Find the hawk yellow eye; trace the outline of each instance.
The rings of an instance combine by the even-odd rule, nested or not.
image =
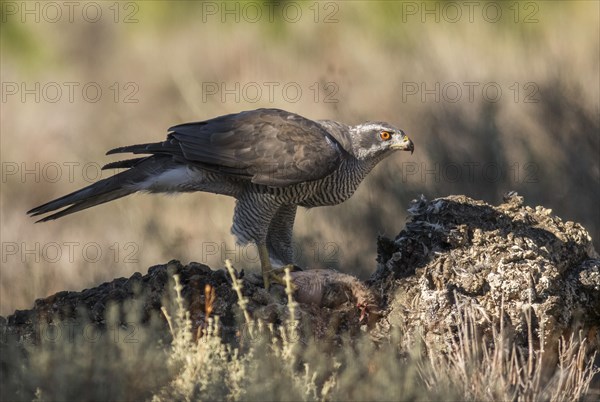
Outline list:
[[[380,138],[385,141],[391,139],[391,133],[387,131],[382,131],[380,134]]]

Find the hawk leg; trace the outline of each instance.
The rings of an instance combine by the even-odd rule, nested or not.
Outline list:
[[[287,286],[287,282],[285,280],[285,268],[289,268],[290,272],[298,271],[297,267],[293,264],[287,264],[287,265],[277,268],[271,270],[270,279],[274,282],[276,282],[281,285],[285,287]],[[291,287],[294,292],[297,288],[294,283],[290,283]]]
[[[270,286],[270,277],[272,268],[267,248],[266,244],[257,244],[258,251],[261,267],[263,280],[265,289],[268,290]]]
[[[281,268],[273,269],[271,264],[266,244],[257,244],[258,252],[261,265],[262,274],[264,286],[267,291],[270,287],[271,281],[278,283],[286,287],[285,279],[283,278],[285,270],[288,266],[292,272],[295,268],[293,264],[289,264]],[[292,289],[296,290],[295,287],[292,283]]]

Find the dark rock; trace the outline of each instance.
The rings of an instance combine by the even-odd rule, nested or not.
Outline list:
[[[141,312],[140,317],[142,325],[146,323],[155,315],[166,321],[161,309],[165,305],[173,316],[176,308],[173,276],[178,275],[182,288],[181,293],[184,300],[184,307],[189,311],[194,331],[206,325],[207,316],[219,315],[222,326],[222,334],[233,336],[241,332],[239,326],[244,324],[237,318],[241,317],[238,305],[238,297],[232,287],[229,275],[224,269],[215,271],[203,264],[191,263],[185,266],[178,261],[174,260],[166,264],[150,267],[146,276],[136,272],[129,278],[120,278],[80,292],[61,292],[43,299],[36,300],[33,310],[17,311],[9,317],[5,330],[21,339],[40,339],[35,332],[40,326],[59,321],[82,319],[81,314],[88,320],[99,328],[104,328],[109,305],[119,306],[119,322],[127,323],[127,307],[133,302],[138,303]],[[253,317],[262,319],[269,323],[280,324],[289,316],[286,307],[287,299],[282,285],[274,285],[271,292],[266,292],[262,286],[262,280],[256,281],[244,281],[243,294],[249,301],[247,308]],[[355,310],[355,306],[346,295],[337,306],[338,321],[344,321],[347,328],[360,326]],[[350,280],[359,281],[351,276],[335,273],[346,281]],[[207,292],[214,290],[214,300],[207,302]],[[335,308],[335,301],[328,301],[328,307]],[[299,306],[299,316],[303,313],[303,307]],[[224,339],[230,341],[236,339]]]

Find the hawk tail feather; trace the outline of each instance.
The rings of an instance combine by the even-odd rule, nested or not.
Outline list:
[[[111,192],[89,197],[73,203],[69,204],[67,200],[66,200],[57,206],[52,208],[51,211],[69,205],[67,208],[36,221],[36,223],[50,221],[94,206],[120,198],[135,192],[135,190],[119,189]],[[46,212],[36,212],[31,214],[31,216],[37,216]],[[75,192],[73,196],[77,195]]]
[[[115,148],[110,150],[106,152],[106,155],[121,153],[132,153],[136,154],[153,153],[148,149],[154,146],[161,144],[159,143],[148,143],[142,144],[131,145],[120,147]]]
[[[140,144],[118,147],[110,150],[105,154],[108,155],[122,153],[145,154],[175,154],[177,155],[182,153],[181,147],[179,146],[178,141],[170,138],[165,141],[161,142]]]
[[[112,169],[125,168],[131,168],[133,167],[142,161],[148,158],[149,157],[142,157],[138,158],[134,158],[125,160],[117,161],[106,164],[102,167],[102,170]]]
[[[136,192],[143,189],[142,183],[150,177],[160,173],[170,166],[170,158],[150,157],[144,157],[145,161],[137,161],[134,163],[130,161],[114,162],[113,166],[123,163],[117,167],[126,167],[131,162],[132,168],[102,180],[76,191],[41,205],[32,209],[27,212],[30,216],[37,216],[41,215],[64,208],[66,208],[40,220],[37,222],[42,222],[56,219],[87,208],[114,200]]]

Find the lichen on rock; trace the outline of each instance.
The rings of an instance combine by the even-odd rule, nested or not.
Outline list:
[[[528,341],[544,340],[544,347],[549,350],[555,349],[560,336],[568,337],[581,330],[591,343],[600,341],[600,259],[586,230],[579,224],[565,221],[553,215],[551,210],[541,207],[532,208],[524,205],[523,198],[511,192],[498,207],[463,196],[450,196],[429,201],[423,197],[410,204],[408,223],[395,239],[379,238],[378,243],[378,267],[370,281],[371,288],[386,296],[385,303],[386,321],[382,321],[377,329],[382,337],[393,327],[398,327],[407,333],[421,334],[427,342],[443,345],[448,335],[446,329],[459,321],[457,304],[467,305],[479,312],[477,326],[482,336],[493,337],[493,327],[501,325],[524,347]],[[533,328],[534,340],[529,339],[527,320]]]

